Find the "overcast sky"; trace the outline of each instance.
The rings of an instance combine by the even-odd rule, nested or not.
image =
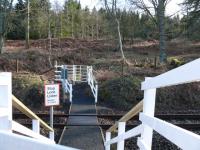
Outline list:
[[[170,15],[175,13],[181,9],[181,8],[178,4],[182,3],[184,1],[182,0],[171,0],[171,1],[168,5],[166,11],[167,15]],[[103,3],[99,1],[101,0],[80,0],[82,7],[88,6],[90,9],[94,8],[94,6],[97,8],[101,7],[101,3]],[[62,6],[63,5],[65,0],[57,0]],[[54,1],[57,1],[55,0],[51,0],[52,4]],[[129,0],[125,0],[123,1],[127,1]]]
[[[182,0],[171,0],[171,1],[168,5],[166,9],[166,13],[167,15],[171,15],[177,12],[178,10],[179,12],[181,8],[178,4],[182,3],[184,1]],[[95,6],[96,8],[100,8],[102,6],[101,4],[103,3],[99,1],[101,0],[80,0],[82,7],[83,8],[87,6],[89,7],[89,9],[95,8],[93,7]],[[52,3],[53,5],[54,1],[56,1],[60,3],[60,5],[63,5],[65,0],[50,0]],[[129,0],[122,0],[127,2]],[[18,0],[14,0],[15,2]],[[123,7],[124,6],[120,7],[123,8]]]

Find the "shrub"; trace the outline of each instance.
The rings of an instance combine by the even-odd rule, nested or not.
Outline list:
[[[43,83],[39,76],[35,75],[28,74],[26,75],[18,75],[13,77],[13,94],[24,103],[29,107],[37,107],[42,106],[42,104],[44,100],[44,92]]]
[[[142,81],[137,78],[129,77],[125,77],[123,78],[116,78],[111,80],[105,81],[105,82],[101,84],[99,91],[99,97],[100,101],[102,101],[116,108],[123,109],[129,109],[134,105],[140,100],[142,99],[142,91],[140,91],[140,82]]]

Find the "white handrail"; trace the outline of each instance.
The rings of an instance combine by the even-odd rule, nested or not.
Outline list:
[[[93,94],[95,98],[95,103],[97,103],[98,99],[98,85],[96,80],[93,74],[93,70],[92,66],[88,66],[87,68],[88,80],[88,84],[89,84]]]
[[[142,90],[150,89],[155,88],[165,87],[175,85],[187,83],[199,81],[200,79],[200,70],[198,69],[199,67],[200,62],[200,58],[177,68],[162,74],[151,79],[147,80],[143,82],[142,83]]]
[[[27,149],[32,150],[53,149],[58,150],[62,150],[73,149],[71,148],[67,148],[56,145],[54,141],[54,130],[50,127],[22,103],[15,98],[12,94],[12,88],[11,73],[0,73],[0,114],[4,114],[0,116],[0,149],[7,150]],[[12,119],[12,107],[14,106],[26,115],[32,119],[32,130],[18,123]],[[40,123],[44,128],[48,130],[50,134],[49,138],[46,137],[40,134]]]
[[[63,79],[62,83],[63,81],[64,90],[67,94],[68,92],[70,97],[70,102],[72,102],[72,92],[73,88],[72,90],[72,84],[69,83],[67,79]]]
[[[55,80],[58,81],[62,82],[63,89],[65,93],[69,93],[70,97],[70,102],[72,102],[72,84],[69,83],[73,82],[87,82],[91,89],[93,95],[95,99],[95,103],[97,103],[98,97],[98,85],[96,80],[94,76],[92,66],[80,65],[57,65],[56,63],[55,68],[56,68],[55,75]],[[67,74],[65,76],[65,70],[67,70]],[[57,69],[59,68],[60,70]]]
[[[105,142],[104,145],[107,146],[108,146],[112,144],[116,143],[120,141],[123,141],[127,139],[131,138],[140,134],[141,134],[142,130],[142,126],[140,125],[136,127],[118,136],[110,140]]]
[[[179,147],[184,150],[199,150],[200,148],[200,136],[189,131],[181,128],[172,124],[157,118],[146,115],[142,113],[140,115],[140,119],[143,123],[144,124],[152,128],[160,134],[162,135],[170,141],[177,145]]]
[[[8,132],[7,132],[0,130],[0,149],[3,150],[78,150],[70,147],[68,147],[55,144],[47,143],[40,140],[35,139],[20,135],[15,134]]]
[[[159,133],[166,138],[179,147],[185,150],[200,150],[200,136],[187,130],[183,129],[172,124],[162,120],[154,117],[155,104],[156,92],[156,88],[164,87],[192,82],[200,81],[200,68],[199,70],[200,63],[200,59],[197,60],[165,73],[153,78],[146,78],[144,82],[142,82],[142,90],[144,90],[143,109],[143,113],[141,113],[139,118],[142,123],[141,125],[124,133],[125,127],[122,123],[124,122],[119,122],[118,129],[118,136],[112,139],[111,138],[111,132],[108,130],[106,133],[105,149],[110,150],[110,145],[114,143],[118,143],[117,150],[124,150],[124,143],[125,137],[133,137],[141,133],[141,138],[138,138],[137,144],[140,150],[151,150],[152,145],[152,141],[153,129]],[[128,134],[129,132],[129,136],[127,136]]]

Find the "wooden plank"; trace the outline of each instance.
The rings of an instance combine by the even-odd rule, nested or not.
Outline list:
[[[118,123],[121,122],[126,122],[135,116],[140,112],[142,111],[143,107],[143,100],[141,101],[135,106],[126,114],[120,119],[119,120],[118,122],[117,122],[111,127],[106,131],[108,132],[112,132],[117,129]]]
[[[142,88],[140,89],[144,90],[149,89],[158,88],[175,85],[186,83],[194,82],[196,81],[200,81],[200,58],[198,59],[193,61],[177,68],[160,75],[155,77],[151,79],[145,80],[147,81],[142,82]]]
[[[47,124],[42,120],[34,113],[28,108],[19,100],[13,95],[12,98],[13,106],[23,113],[27,116],[32,119],[35,119],[39,121],[42,127],[49,131],[53,131],[51,132],[55,131]]]
[[[146,115],[143,113],[141,113],[140,116],[140,120],[141,120],[143,124],[147,125],[152,128],[167,139],[182,149],[189,150],[199,150],[200,146],[200,135],[195,134],[187,130],[181,128],[165,121],[161,120],[157,118]]]

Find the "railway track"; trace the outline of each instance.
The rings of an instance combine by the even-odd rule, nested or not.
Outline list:
[[[176,125],[183,128],[193,130],[200,130],[200,118],[200,114],[157,114],[156,117],[170,122],[170,120],[175,120],[184,122],[184,120],[187,120],[187,123],[173,123]],[[61,114],[54,114],[55,121],[60,119],[61,118],[67,118],[70,116],[95,116],[99,118],[100,119],[106,119],[110,121],[116,121],[120,119],[123,115],[122,114],[112,115],[107,114],[91,115],[90,114],[76,115],[63,114],[59,113]],[[103,128],[103,129],[107,129],[113,125],[114,124],[108,123],[101,123],[97,125],[92,125],[94,124],[88,125],[82,125],[76,124],[72,125],[67,125],[67,123],[68,122],[65,122],[61,123],[54,123],[54,128],[64,128],[66,125],[69,126],[99,126]],[[13,116],[14,119],[28,119],[24,114],[18,113],[14,113]],[[50,118],[49,117],[49,114],[45,113],[35,113],[40,117],[46,119]],[[132,124],[127,124],[127,128],[132,128],[137,126],[139,122],[138,123]],[[195,120],[199,121],[199,123],[188,123],[188,120]],[[32,127],[31,126],[33,125],[30,123],[23,123],[24,125]],[[131,119],[132,120],[138,120],[138,116],[136,116]]]
[[[155,117],[166,120],[176,119],[177,120],[189,119],[190,120],[200,120],[200,114],[156,114]],[[113,120],[118,119],[119,119],[124,115],[122,114],[111,115],[109,114],[99,114],[95,115],[91,114],[85,114],[79,115],[73,114],[73,115],[58,113],[60,114],[54,114],[54,117],[57,118],[63,117],[68,118],[70,116],[95,116],[99,118],[104,118]],[[26,115],[25,115],[21,113],[14,113],[13,116],[13,118],[18,119],[25,119],[27,118]],[[49,116],[49,114],[47,113],[36,113],[36,115],[42,118],[48,118]],[[138,115],[132,118],[133,119],[138,120]]]

